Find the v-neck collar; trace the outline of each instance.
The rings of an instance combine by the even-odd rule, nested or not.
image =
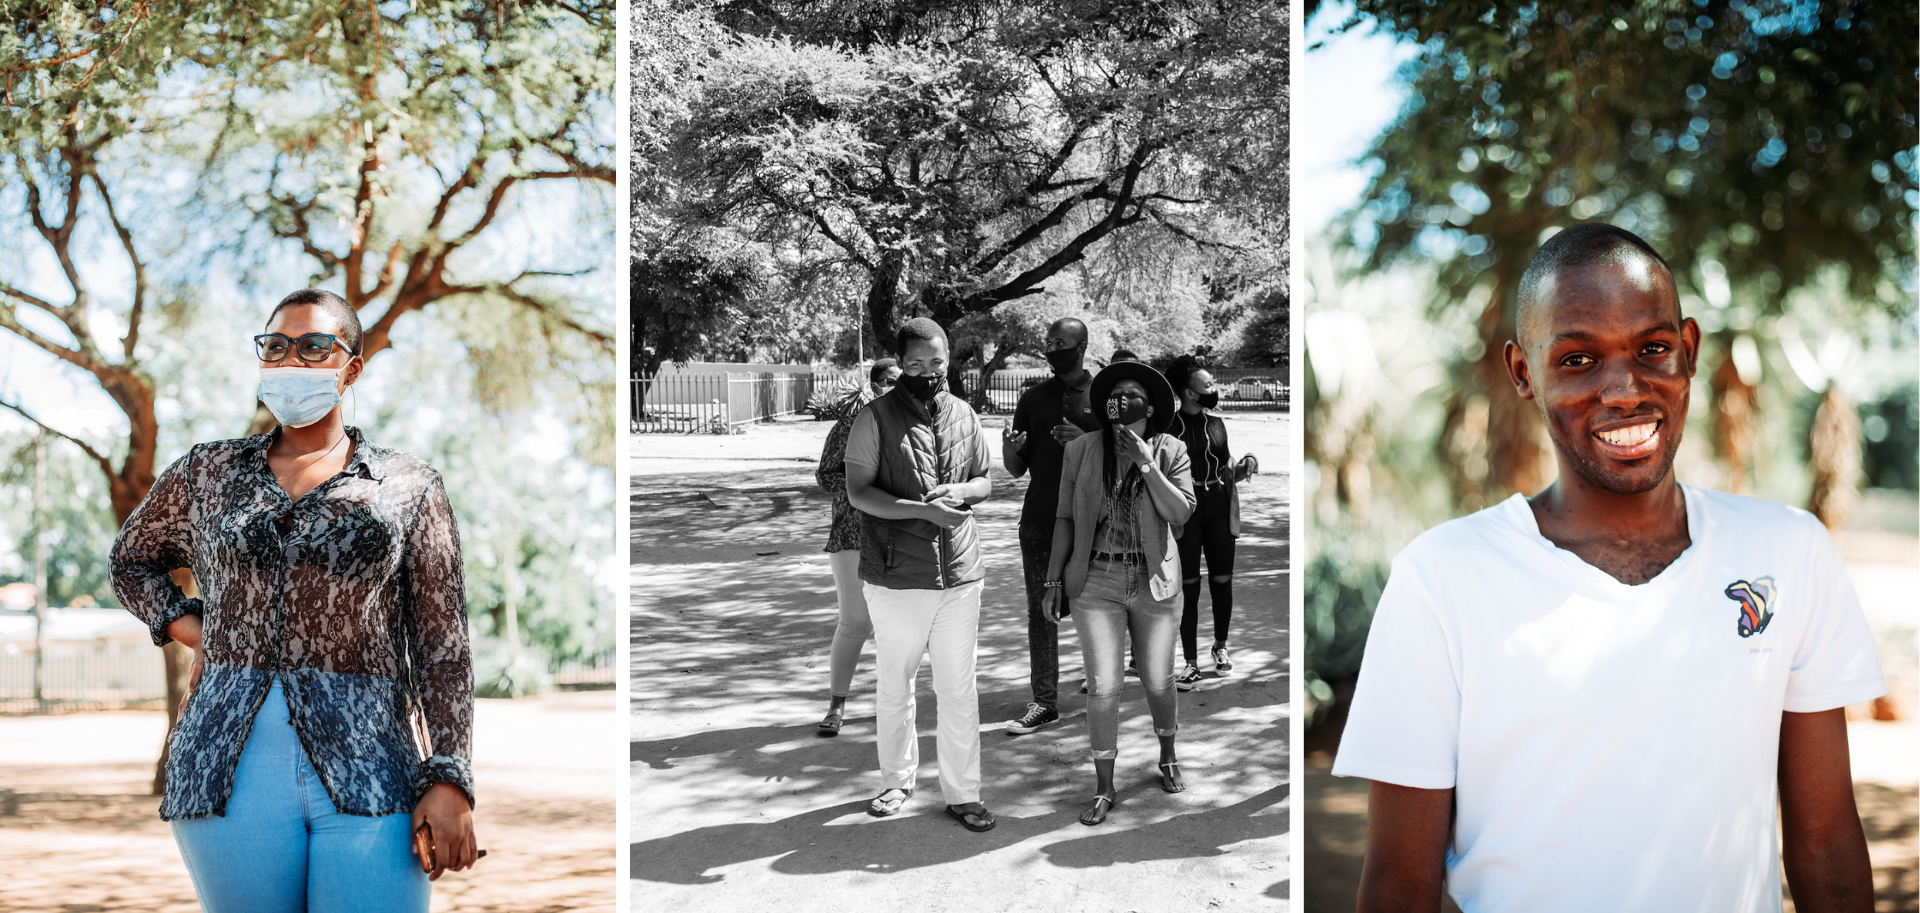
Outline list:
[[[1662,592],[1673,587],[1672,581],[1683,578],[1697,555],[1704,550],[1710,532],[1704,522],[1702,497],[1691,486],[1681,483],[1679,487],[1683,495],[1689,540],[1689,546],[1653,578],[1642,584],[1627,584],[1581,558],[1578,554],[1560,547],[1542,534],[1526,497],[1516,492],[1501,507],[1509,513],[1510,522],[1527,538],[1573,569],[1574,573],[1595,585],[1617,592],[1641,595]]]

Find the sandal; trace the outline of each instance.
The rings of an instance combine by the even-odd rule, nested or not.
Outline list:
[[[982,803],[975,802],[967,805],[946,805],[945,810],[948,815],[958,821],[971,832],[982,832],[993,829],[998,822]],[[978,810],[971,810],[969,806]]]
[[[896,788],[884,789],[868,806],[867,813],[874,817],[887,817],[896,814],[913,793],[911,788]],[[899,793],[898,798],[888,799],[888,793]]]
[[[843,726],[842,712],[838,711],[831,711],[818,723],[816,735],[823,737],[835,737]]]
[[[1159,764],[1161,783],[1161,788],[1168,793],[1176,793],[1184,791],[1186,787],[1178,769],[1179,761],[1175,760]]]
[[[1114,794],[1096,794],[1092,806],[1080,815],[1078,820],[1082,825],[1095,826],[1105,821],[1110,810],[1116,803],[1116,798]]]

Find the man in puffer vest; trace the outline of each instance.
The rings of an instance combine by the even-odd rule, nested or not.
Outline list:
[[[875,637],[877,743],[884,788],[867,809],[876,818],[896,814],[913,792],[919,759],[915,715],[915,682],[923,657],[931,655],[937,708],[937,743],[941,786],[947,813],[973,832],[992,829],[996,821],[980,800],[979,708],[975,678],[975,646],[984,575],[971,505],[990,497],[988,450],[978,419],[965,401],[944,391],[949,346],[944,331],[930,319],[915,318],[899,328],[896,348],[902,373],[893,390],[869,403],[855,420],[846,445],[846,486],[850,504],[862,514],[864,538],[859,568]]]

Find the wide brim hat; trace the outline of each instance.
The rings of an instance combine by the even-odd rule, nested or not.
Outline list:
[[[1166,433],[1175,421],[1178,411],[1177,401],[1171,385],[1164,375],[1147,364],[1129,361],[1113,363],[1101,370],[1093,380],[1090,392],[1090,404],[1098,416],[1104,417],[1106,402],[1111,392],[1123,380],[1133,380],[1139,382],[1147,392],[1152,411],[1147,420],[1147,437]]]

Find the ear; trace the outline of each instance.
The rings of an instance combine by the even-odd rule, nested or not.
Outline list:
[[[364,360],[361,356],[355,355],[350,360],[347,365],[343,367],[342,374],[343,384],[341,388],[342,392],[356,382],[358,378],[364,369]]]
[[[1696,371],[1698,350],[1701,337],[1701,332],[1697,323],[1691,318],[1684,318],[1680,334],[1685,358],[1686,372],[1689,377],[1695,376]]]
[[[1509,376],[1520,398],[1524,400],[1533,400],[1530,373],[1525,354],[1517,342],[1510,340],[1504,344],[1503,355]]]

